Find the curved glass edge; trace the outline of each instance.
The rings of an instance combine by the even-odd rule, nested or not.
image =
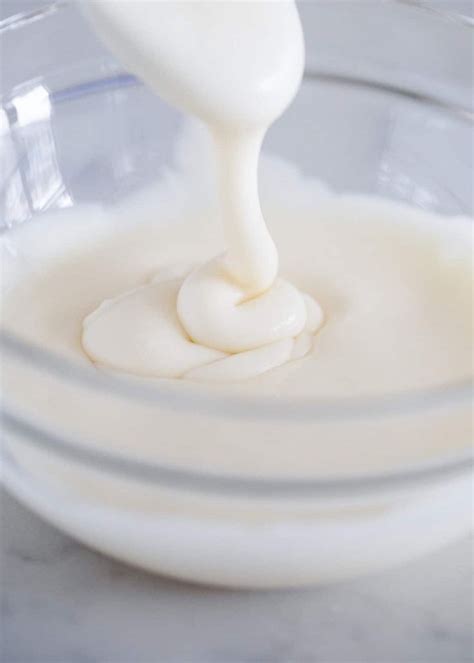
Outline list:
[[[6,17],[0,21],[0,35],[5,32],[22,28],[34,22],[47,18],[53,14],[71,4],[71,2],[67,0],[56,0],[35,9],[27,11],[21,11]]]
[[[232,497],[271,499],[314,498],[334,499],[357,496],[362,497],[381,492],[403,490],[426,485],[434,485],[447,480],[466,476],[472,472],[474,467],[474,455],[468,452],[461,457],[446,461],[429,463],[391,472],[351,476],[332,477],[327,479],[302,478],[294,479],[253,478],[236,475],[222,475],[200,472],[146,462],[100,451],[90,443],[84,444],[65,440],[54,434],[10,413],[4,413],[2,420],[5,429],[15,435],[19,435],[22,441],[90,469],[132,480],[137,480],[164,488],[204,493],[212,493]],[[0,453],[11,462],[17,462],[7,449],[3,448]]]
[[[474,18],[460,12],[455,11],[451,9],[447,9],[445,7],[450,5],[446,2],[444,7],[436,7],[432,5],[428,5],[426,1],[420,0],[395,0],[397,3],[414,9],[423,11],[441,19],[450,21],[469,28],[474,28]]]
[[[243,396],[220,394],[213,392],[206,393],[180,381],[179,385],[173,385],[168,381],[161,384],[151,384],[143,380],[102,372],[93,367],[86,367],[18,338],[5,330],[0,330],[0,347],[21,361],[34,365],[38,369],[43,369],[60,378],[72,379],[76,383],[121,397],[131,398],[142,403],[159,405],[178,412],[190,408],[201,413],[218,417],[229,417],[277,421],[346,423],[350,421],[409,415],[452,405],[460,405],[472,402],[472,380],[468,379],[423,390],[387,394],[376,397],[325,399],[276,400],[269,397],[251,398]]]
[[[73,4],[72,0],[54,0],[46,3],[37,9],[29,11],[18,12],[0,21],[0,34],[9,30],[19,29],[33,22],[47,18],[58,11],[69,7]],[[395,4],[398,4],[414,10],[426,12],[442,20],[453,22],[468,28],[474,28],[474,19],[466,14],[449,9],[437,7],[428,4],[422,0],[393,0]]]
[[[309,81],[317,81],[344,85],[378,91],[435,107],[447,112],[468,123],[474,123],[474,109],[447,101],[440,97],[360,76],[340,74],[336,72],[329,72],[306,67],[304,74],[304,78]],[[89,64],[101,65],[113,72],[109,75],[89,80],[79,82],[74,85],[53,89],[48,84],[48,92],[51,103],[56,105],[61,104],[92,95],[123,88],[143,85],[142,81],[132,74],[119,70],[116,62],[110,58],[92,60]],[[14,122],[15,114],[7,111],[12,99],[37,85],[41,85],[42,81],[38,79],[33,79],[25,82],[0,96],[0,102],[7,112],[7,117]],[[61,77],[61,71],[51,72],[49,78]],[[80,67],[88,64],[83,62]]]

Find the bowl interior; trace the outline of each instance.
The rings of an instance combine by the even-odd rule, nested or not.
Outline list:
[[[170,166],[183,118],[110,60],[101,56],[58,70],[56,66],[7,93],[0,109],[1,196],[1,224],[7,229],[19,223],[38,220],[45,211],[85,205],[92,202],[113,203],[153,183]],[[448,215],[472,213],[472,170],[471,123],[467,112],[441,97],[434,98],[401,88],[390,80],[390,69],[372,81],[329,68],[315,71],[310,66],[300,93],[289,111],[270,129],[263,149],[296,164],[304,173],[317,176],[338,191],[374,193]],[[303,420],[308,438],[320,435],[342,419],[348,424],[347,444],[356,431],[352,422],[363,416],[370,419],[374,413],[396,415],[399,408],[417,413],[429,403],[436,407],[447,396],[456,400],[460,393],[457,386],[452,392],[404,396],[404,401],[359,404],[321,403],[304,403],[291,408],[249,404],[246,411],[241,402],[198,402],[203,415],[219,413],[233,420],[259,415],[273,426],[276,412],[286,421]],[[118,385],[109,379],[99,381],[52,357],[17,344],[16,349],[45,380],[56,380],[77,397],[77,383],[82,386],[85,408],[95,398],[94,389],[98,387],[103,399],[128,399],[133,396],[138,407],[165,406],[167,397],[172,410],[174,394],[136,390],[136,385]],[[105,466],[109,472],[117,472],[117,449],[98,456],[97,449],[84,450],[84,442],[95,441],[85,431],[56,430],[56,436],[49,433],[58,422],[44,422],[30,417],[37,427],[28,431],[28,417],[9,417],[14,430],[55,454],[60,451],[73,461],[88,459],[92,467]],[[318,482],[309,476],[308,495],[319,489],[330,493],[341,488],[350,492],[371,484],[377,490],[388,481],[376,466],[372,477],[357,477],[353,486],[346,476]],[[456,457],[419,469],[412,463],[410,480],[415,483],[429,475],[438,477],[467,467],[466,453],[456,450]],[[150,471],[150,458],[138,454],[126,460],[124,473],[142,478]],[[375,446],[390,431],[390,419],[373,432]],[[178,415],[197,403],[179,394]],[[152,481],[164,482],[163,467],[151,467]],[[407,478],[406,468],[400,468],[390,479],[404,484]],[[189,472],[181,477],[171,474],[171,484],[179,479],[189,484]],[[300,476],[293,487],[297,493],[303,488]],[[253,425],[249,435],[266,435]],[[272,494],[282,488],[281,482],[268,488]],[[128,461],[140,464],[134,475]],[[282,435],[294,435],[296,430],[282,431]],[[15,338],[8,348],[15,354]],[[204,478],[204,487],[209,487],[209,477]]]
[[[183,121],[182,116],[148,91],[143,85],[107,60],[80,66],[19,86],[5,99],[1,110],[2,128],[0,147],[3,161],[1,194],[2,224],[8,227],[50,209],[69,207],[91,202],[111,203],[147,185],[160,177],[173,160],[173,149]],[[472,152],[470,140],[471,121],[459,109],[385,85],[333,74],[309,72],[294,104],[270,130],[263,149],[294,163],[306,173],[320,178],[336,190],[379,194],[423,208],[450,215],[472,213]]]

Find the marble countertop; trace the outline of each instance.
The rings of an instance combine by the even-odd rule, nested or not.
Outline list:
[[[0,662],[7,663],[240,663],[252,662],[383,663],[467,663],[473,661],[472,540],[466,539],[430,557],[388,573],[343,584],[298,591],[246,592],[216,590],[188,585],[143,573],[90,551],[37,518],[4,493],[2,498],[0,523],[2,602],[0,625]]]

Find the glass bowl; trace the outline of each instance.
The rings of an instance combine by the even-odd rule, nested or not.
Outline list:
[[[239,587],[295,586],[342,579],[411,560],[465,534],[471,526],[472,478],[470,381],[435,385],[423,391],[386,394],[372,398],[283,400],[264,396],[248,398],[196,389],[191,385],[152,384],[106,375],[34,344],[34,329],[28,340],[12,334],[5,319],[1,331],[2,350],[3,416],[2,477],[6,488],[43,517],[93,548],[144,568],[198,582]],[[307,21],[308,67],[302,88],[292,107],[270,130],[263,149],[297,164],[306,174],[318,176],[336,190],[376,194],[448,215],[472,214],[472,111],[462,102],[463,91],[431,83],[428,73],[418,74],[419,87],[408,86],[386,62],[370,71],[366,54],[330,56],[326,47],[319,68],[312,66],[312,22]],[[12,231],[19,223],[40,223],[45,212],[57,209],[86,214],[90,205],[115,206],[166,174],[183,118],[151,93],[106,54],[100,53],[62,66],[42,63],[42,74],[12,87],[3,97],[0,113],[2,168],[1,208],[4,240],[13,251]],[[283,478],[272,459],[289,446],[298,454],[317,444],[329,449],[326,461],[309,462],[306,474],[286,472]],[[245,441],[241,466],[224,474],[202,464],[196,431],[212,440],[218,458]],[[435,16],[432,24],[462,45],[470,36],[469,27]],[[345,466],[339,459],[362,437],[370,453],[357,467]],[[451,440],[450,453],[433,443],[430,455],[417,456],[413,441],[418,438]],[[44,22],[23,20],[17,30],[10,22],[5,39],[33,30],[44,36]],[[421,20],[413,7],[396,7],[396,19],[409,26]],[[68,6],[48,16],[47,23],[74,9]],[[178,464],[175,450],[186,450],[187,462]],[[404,448],[398,464],[392,450]],[[59,400],[53,417],[50,404]]]

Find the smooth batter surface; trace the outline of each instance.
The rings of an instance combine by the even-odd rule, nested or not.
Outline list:
[[[470,375],[472,330],[471,220],[463,217],[445,218],[381,199],[329,193],[319,182],[302,178],[292,167],[266,158],[262,168],[262,203],[281,255],[281,273],[303,291],[319,297],[327,318],[308,355],[255,378],[225,386],[229,389],[290,396],[331,397],[381,394],[440,385]],[[98,208],[58,213],[18,228],[5,239],[3,260],[5,283],[10,288],[3,305],[3,323],[22,337],[81,361],[88,361],[81,346],[82,320],[104,300],[120,296],[128,289],[140,289],[158,276],[171,279],[176,268],[186,272],[190,265],[201,264],[223,249],[224,239],[220,231],[218,206],[206,195],[206,173],[177,171],[167,182],[126,205],[106,213]],[[172,316],[180,282],[172,279],[166,304]],[[192,162],[198,148],[189,135],[185,141],[183,161]],[[116,337],[110,339],[110,353],[122,350],[119,324]]]

